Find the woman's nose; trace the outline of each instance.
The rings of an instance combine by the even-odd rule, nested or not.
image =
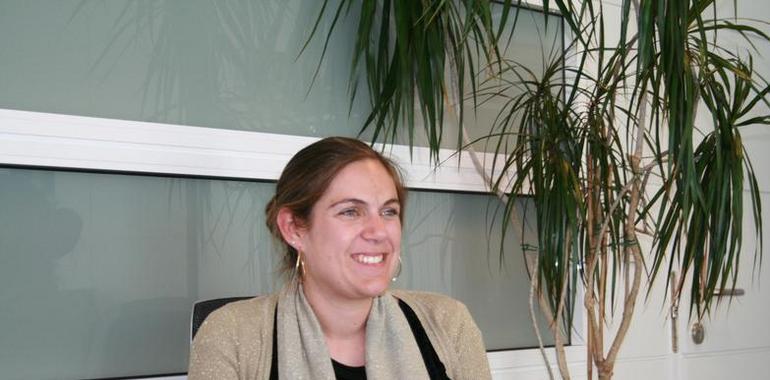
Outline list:
[[[363,232],[363,237],[367,239],[374,240],[380,240],[386,238],[387,234],[385,223],[382,216],[378,214],[374,214],[369,216],[366,221],[366,225]]]

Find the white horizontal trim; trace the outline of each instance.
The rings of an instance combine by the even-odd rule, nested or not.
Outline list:
[[[488,353],[493,378],[503,378],[542,379],[547,378],[548,374],[541,355],[537,350],[520,350],[500,353]],[[640,374],[639,379],[656,378],[661,378],[660,375],[668,372],[666,363],[672,359],[669,355],[646,355],[642,356],[619,357],[615,364],[615,372],[633,373],[646,368],[660,368],[660,374]],[[584,378],[587,366],[585,346],[571,346],[565,348],[567,352],[567,366],[571,375],[575,378]],[[552,371],[559,378],[560,375],[553,348],[546,349]],[[500,354],[497,358],[495,354]]]
[[[736,349],[723,349],[699,352],[690,352],[681,354],[684,359],[693,359],[704,358],[717,357],[736,356],[755,353],[759,353],[770,352],[770,346],[759,346],[761,347],[756,347]]]
[[[0,109],[0,164],[92,170],[270,180],[276,180],[284,166],[295,153],[319,138],[254,132],[67,115]],[[440,153],[441,167],[435,168],[431,164],[428,148],[414,148],[410,154],[409,147],[396,145],[388,148],[386,153],[403,167],[408,187],[426,189],[486,192],[487,188],[474,166],[468,154],[454,155],[452,149],[443,149]],[[482,161],[491,162],[492,154],[481,154]]]
[[[545,372],[545,364],[541,353],[539,349],[528,349],[524,350],[499,351],[487,353],[491,369],[494,371],[517,370],[526,370],[541,369]],[[586,353],[586,346],[565,346],[565,351],[568,365],[585,365]],[[556,356],[554,347],[549,347],[544,350],[551,366],[556,366]]]
[[[630,363],[653,362],[670,360],[673,357],[669,354],[656,354],[654,355],[627,356],[623,357],[623,356],[617,358],[616,363]]]
[[[524,350],[493,352],[487,354],[490,364],[490,368],[493,374],[538,374],[547,375],[544,363],[538,350]],[[568,366],[572,375],[578,377],[584,372],[586,367],[585,356],[585,347],[581,347],[570,346],[564,348],[567,352]],[[671,358],[666,355],[649,355],[651,356],[629,357],[622,357],[617,359],[616,366],[620,366],[633,364],[663,362]],[[554,373],[558,373],[553,348],[546,349]],[[182,380],[188,378],[183,375],[175,375],[175,376],[147,378],[147,380]]]
[[[544,7],[543,0],[522,0],[520,4],[516,1],[514,1],[510,4],[520,6],[524,8],[535,10],[543,10]],[[552,10],[558,12],[558,8],[555,7],[553,3],[549,3],[551,4],[550,8],[554,8]],[[501,4],[505,0],[499,0]]]

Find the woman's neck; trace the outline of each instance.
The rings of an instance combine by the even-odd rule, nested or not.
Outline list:
[[[366,322],[373,302],[372,298],[355,300],[330,297],[311,285],[303,287],[304,293],[319,323],[325,338],[326,343],[332,358],[341,363],[351,366],[360,366],[365,364]]]

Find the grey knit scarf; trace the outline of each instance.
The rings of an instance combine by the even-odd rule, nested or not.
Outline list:
[[[320,325],[311,307],[305,297],[301,285],[286,285],[280,294],[278,301],[277,339],[278,347],[278,369],[280,379],[311,379],[336,380],[330,357]],[[408,323],[396,300],[388,291],[374,299],[366,325],[366,375],[369,380],[413,379],[429,379],[421,354]]]

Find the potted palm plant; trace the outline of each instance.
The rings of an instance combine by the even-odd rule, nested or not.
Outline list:
[[[358,87],[360,66],[373,107],[362,131],[368,131],[376,142],[394,143],[402,135],[411,146],[417,125],[422,125],[435,159],[447,132],[443,124],[446,113],[456,113],[459,121],[457,151],[473,146],[464,127],[463,101],[472,105],[495,98],[502,104],[495,122],[487,127],[483,139],[500,159],[493,161],[489,184],[505,201],[510,194],[529,195],[533,199],[537,239],[530,257],[532,286],[539,305],[551,323],[561,377],[570,378],[564,354],[565,335],[572,327],[575,304],[583,306],[587,322],[588,378],[609,379],[644,286],[662,277],[675,301],[689,291],[691,317],[700,319],[716,307],[714,292],[735,283],[741,256],[744,202],[751,205],[756,236],[761,236],[761,208],[755,172],[743,148],[740,129],[751,124],[770,124],[770,116],[753,114],[757,104],[767,104],[770,87],[754,70],[751,52],[741,55],[723,47],[719,36],[733,32],[750,43],[770,41],[757,24],[736,18],[720,18],[715,0],[622,0],[615,41],[609,43],[608,24],[601,2],[542,1],[545,15],[556,6],[573,38],[539,75],[500,54],[501,36],[515,36],[517,2],[508,0],[495,5],[483,0],[427,1],[340,1],[333,6],[325,0],[318,20],[327,13],[333,16],[326,37],[327,44],[339,19],[357,13],[358,33],[352,56],[351,96]],[[618,327],[610,337],[608,305],[618,305]],[[517,203],[506,202],[505,217],[509,222]],[[692,273],[669,283],[673,271]],[[575,301],[577,287],[585,289],[582,301]],[[498,6],[499,19],[493,23],[492,6]],[[645,235],[651,240],[649,245],[639,244]],[[318,34],[318,21],[310,35]],[[705,123],[695,116],[707,115]]]

